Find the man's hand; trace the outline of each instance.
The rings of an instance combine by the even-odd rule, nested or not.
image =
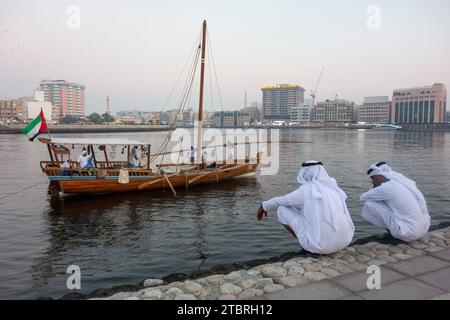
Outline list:
[[[262,220],[264,215],[267,217],[267,212],[263,209],[262,204],[258,210],[257,215],[257,219],[258,221]]]

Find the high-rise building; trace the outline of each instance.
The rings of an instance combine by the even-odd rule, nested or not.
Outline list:
[[[26,111],[24,107],[24,100],[20,99],[11,99],[7,100],[0,100],[0,121],[5,124],[10,123],[17,120],[22,121],[26,121]]]
[[[295,123],[296,122],[306,122],[311,121],[311,115],[312,107],[306,104],[302,104],[298,106],[291,109],[291,121]]]
[[[59,107],[61,117],[68,115],[72,115],[82,117],[84,117],[86,113],[85,98],[85,87],[84,85],[68,82],[64,80],[44,80],[40,82],[40,90],[44,92],[44,97],[45,101],[50,101],[54,105]]]
[[[211,123],[216,126],[227,127],[241,127],[246,126],[250,124],[250,113],[241,111],[221,111],[219,112],[214,112],[211,119]]]
[[[263,105],[263,119],[272,121],[281,120],[289,121],[291,118],[291,110],[304,102],[304,95],[305,89],[298,85],[286,84],[280,84],[273,86],[266,86],[261,88],[263,95],[262,101]]]
[[[45,97],[44,92],[39,90],[35,90],[34,99],[30,101],[25,102],[26,109],[27,113],[27,120],[32,120],[36,118],[40,113],[42,109],[44,116],[47,121],[53,121],[54,110],[53,109],[52,103],[48,101],[44,101]]]
[[[188,108],[187,110],[183,111],[178,114],[176,122],[176,126],[183,127],[189,127],[193,125],[194,125],[194,121],[197,121],[198,117],[198,114],[193,111],[192,108]]]
[[[391,103],[388,96],[375,96],[373,97],[365,97],[364,100],[363,105],[358,106],[358,122],[377,123],[390,123],[390,113]]]
[[[322,102],[318,102],[312,109],[311,115],[312,121],[329,122],[348,122],[346,123],[354,122],[355,118],[355,103],[347,100],[339,99],[335,98],[334,100],[326,100]]]
[[[437,83],[430,86],[394,90],[392,99],[391,118],[391,122],[399,124],[430,123],[444,123],[446,110],[447,92],[445,85],[440,83]]]
[[[162,111],[160,116],[160,120],[161,122],[165,122],[166,124],[171,125],[175,124],[178,114],[177,110],[169,110],[166,112]]]

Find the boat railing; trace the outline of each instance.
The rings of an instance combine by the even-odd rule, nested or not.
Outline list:
[[[114,168],[114,169],[127,167],[128,165],[127,161],[96,161],[95,163],[97,168]]]
[[[120,171],[124,167],[122,166],[116,168],[112,167],[106,167],[80,168],[78,162],[74,161],[70,161],[71,167],[67,168],[60,167],[64,163],[60,161],[41,161],[40,164],[42,171],[48,176],[94,176],[98,177],[111,176],[118,176]],[[139,168],[125,168],[128,172],[129,176],[146,176],[155,175],[151,169]]]
[[[217,161],[217,168],[218,167],[228,166],[233,165],[250,163],[253,164],[259,164],[260,160],[260,157],[259,152],[256,157],[257,158],[236,159],[230,161],[233,163],[228,163],[228,161]],[[199,167],[203,166],[201,164],[185,163],[182,162],[178,163],[164,163],[158,164],[155,166],[159,168],[168,167],[173,167],[194,166]],[[211,163],[212,161],[208,161],[208,163]],[[204,165],[207,163],[205,162],[202,164]]]

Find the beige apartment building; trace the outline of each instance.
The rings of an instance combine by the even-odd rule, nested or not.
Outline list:
[[[365,97],[363,104],[358,107],[358,122],[364,122],[373,124],[384,123],[390,123],[390,116],[391,102],[388,96],[374,96],[372,97]]]
[[[447,91],[445,85],[441,83],[437,83],[432,85],[420,87],[394,90],[392,99],[391,118],[391,122],[399,124],[430,123],[445,123],[446,106],[447,98]]]

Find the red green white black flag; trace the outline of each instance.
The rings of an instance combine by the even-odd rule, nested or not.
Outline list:
[[[26,135],[28,137],[30,141],[33,141],[40,133],[44,133],[48,131],[47,125],[45,119],[42,109],[39,115],[26,127],[22,130],[22,133]]]

